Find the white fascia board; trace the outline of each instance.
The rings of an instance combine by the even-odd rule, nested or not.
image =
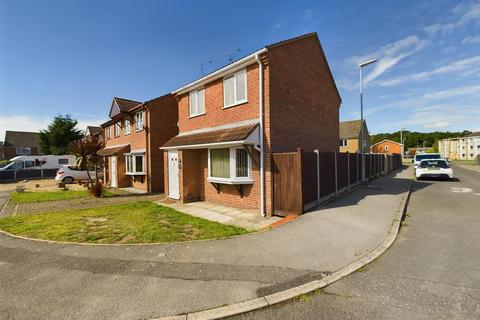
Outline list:
[[[267,51],[266,47],[259,50],[245,57],[222,68],[197,80],[182,87],[176,90],[171,92],[172,95],[183,94],[205,85],[207,83],[222,77],[230,73],[234,72],[243,68],[252,63],[256,62],[256,56],[263,53]]]

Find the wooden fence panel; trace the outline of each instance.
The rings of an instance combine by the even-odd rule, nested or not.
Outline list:
[[[348,187],[348,155],[345,153],[337,153],[337,189],[340,190]]]
[[[301,152],[295,152],[293,153],[281,153],[273,154],[273,182],[274,188],[273,192],[274,212],[275,215],[286,216],[291,213],[296,214],[303,214],[302,186],[301,161],[302,161]]]
[[[317,201],[318,194],[317,191],[318,182],[317,181],[317,154],[312,151],[303,151],[302,156],[302,183],[303,201],[304,205],[307,205]]]
[[[320,166],[320,197],[324,197],[333,193],[335,193],[336,188],[335,187],[335,152],[323,152],[319,154],[320,162],[319,160]]]
[[[354,185],[355,184],[359,181],[358,178],[358,167],[359,169],[358,162],[358,154],[356,153],[350,153],[349,156],[350,179],[350,185]]]

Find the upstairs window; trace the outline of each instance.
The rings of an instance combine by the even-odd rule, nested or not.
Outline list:
[[[130,119],[126,118],[128,119],[125,119],[125,135],[131,134],[130,133],[130,128],[131,124],[130,123]]]
[[[348,143],[347,144],[347,139],[340,139],[340,147],[346,147]]]
[[[246,68],[228,77],[225,77],[223,82],[224,88],[224,108],[230,107],[242,103],[247,102],[247,91]]]
[[[107,140],[110,139],[111,139],[111,131],[110,126],[109,126],[105,128],[105,136]]]
[[[23,147],[17,147],[16,150],[16,154],[19,155],[31,155],[31,148]]]
[[[201,115],[205,113],[205,89],[203,88],[190,92],[189,97],[189,116],[191,117]]]
[[[121,122],[119,121],[115,123],[114,128],[114,136],[117,137],[120,135],[121,127]]]
[[[142,111],[135,113],[135,127],[136,131],[140,131],[143,130],[143,111]]]

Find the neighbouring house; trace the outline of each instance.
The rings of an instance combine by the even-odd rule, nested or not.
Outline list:
[[[39,146],[40,136],[39,132],[33,132],[15,131],[7,130],[5,133],[5,137],[3,145],[0,149],[0,155],[1,159],[10,159],[16,156],[25,155],[39,155],[43,154]]]
[[[113,98],[109,113],[110,120],[101,125],[106,143],[106,147],[98,153],[105,157],[104,175],[106,184],[112,187],[130,187],[147,192],[164,192],[163,150],[159,148],[167,141],[178,133],[177,123],[178,119],[177,101],[173,95],[169,94],[145,102],[141,102],[120,98]]]
[[[102,132],[102,127],[100,126],[87,126],[87,127],[85,131],[85,136],[91,136],[100,135]]]
[[[480,154],[480,132],[476,132],[460,137],[439,140],[439,153],[444,157],[448,158],[452,160],[475,160]]]
[[[172,92],[178,99],[179,133],[163,145],[165,166],[165,191],[168,197],[182,202],[206,201],[258,211],[263,215],[271,215],[273,210],[273,183],[272,178],[275,168],[272,164],[272,152],[290,152],[300,148],[307,150],[338,151],[338,122],[341,99],[316,32],[301,36],[269,45]]]
[[[371,146],[371,152],[374,153],[395,154],[403,154],[403,146],[401,143],[387,139],[382,140],[376,143]]]
[[[361,130],[362,126],[361,124],[361,120],[354,120],[348,121],[340,122],[339,129],[339,138],[340,152],[346,152],[353,153],[360,152],[361,138]],[[363,124],[364,128],[364,135],[366,144],[364,150],[365,153],[368,153],[370,149],[370,137],[366,123],[365,119]]]

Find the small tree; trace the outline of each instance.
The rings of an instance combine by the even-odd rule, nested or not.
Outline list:
[[[64,116],[60,114],[54,118],[54,119],[48,126],[46,130],[40,130],[40,140],[39,144],[42,151],[46,154],[60,155],[67,154],[69,144],[73,141],[83,138],[83,131],[76,129],[78,123],[77,120],[71,119],[68,114]]]
[[[89,179],[89,190],[95,197],[99,197],[102,195],[103,185],[98,178],[98,170],[103,164],[103,157],[97,153],[105,147],[105,140],[99,135],[91,135],[84,138],[76,140],[70,143],[69,147],[69,151],[77,157],[77,166],[82,170],[87,170],[87,174]],[[89,169],[94,167],[95,173],[95,184],[92,178]]]

